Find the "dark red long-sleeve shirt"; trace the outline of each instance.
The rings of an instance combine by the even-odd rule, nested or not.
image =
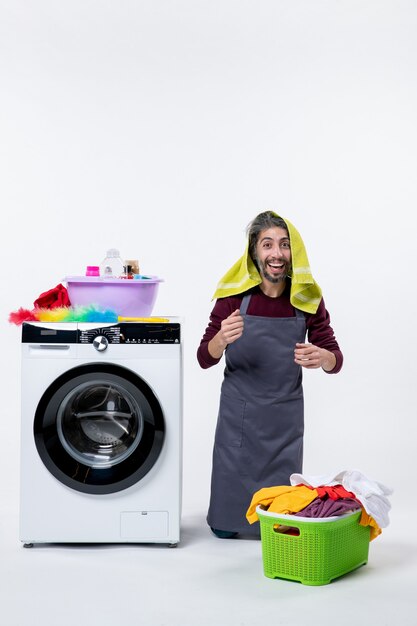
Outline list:
[[[336,365],[329,373],[333,374],[339,372],[343,363],[343,357],[331,326],[329,314],[322,299],[315,314],[305,314],[306,320],[307,338],[310,343],[328,350],[336,356]],[[201,367],[205,369],[217,364],[220,360],[212,357],[208,350],[208,344],[221,328],[221,322],[233,312],[240,307],[244,294],[222,298],[217,300],[210,316],[210,321],[207,327],[197,352],[197,358]],[[294,317],[295,311],[290,302],[290,286],[288,282],[284,292],[280,297],[272,298],[266,295],[257,286],[251,290],[252,296],[248,306],[247,315],[270,317]]]

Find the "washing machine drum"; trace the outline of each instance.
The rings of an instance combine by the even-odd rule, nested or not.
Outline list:
[[[103,494],[120,491],[136,483],[144,477],[155,464],[163,447],[165,427],[162,409],[153,391],[145,381],[129,369],[111,364],[89,364],[68,371],[54,381],[41,398],[35,415],[34,426],[35,443],[42,460],[50,472],[64,484],[81,492]]]

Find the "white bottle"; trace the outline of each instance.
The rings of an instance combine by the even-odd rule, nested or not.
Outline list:
[[[121,278],[124,274],[124,265],[119,253],[119,250],[115,249],[108,249],[106,256],[100,265],[100,276],[104,278]]]

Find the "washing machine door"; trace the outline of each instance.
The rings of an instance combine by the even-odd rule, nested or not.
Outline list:
[[[82,366],[70,370],[55,380],[42,396],[36,411],[34,423],[34,434],[36,446],[42,460],[50,472],[61,482],[78,491],[97,494],[108,494],[122,490],[140,481],[155,464],[163,447],[165,427],[162,409],[154,393],[144,380],[128,369],[112,364],[99,363]]]

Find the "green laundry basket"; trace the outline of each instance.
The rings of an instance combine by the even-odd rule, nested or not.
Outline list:
[[[326,518],[306,518],[290,515],[271,513],[258,506],[256,510],[260,521],[261,538],[264,573],[268,578],[282,578],[301,582],[306,585],[323,585],[367,563],[371,528],[359,525],[361,510],[341,516]]]

